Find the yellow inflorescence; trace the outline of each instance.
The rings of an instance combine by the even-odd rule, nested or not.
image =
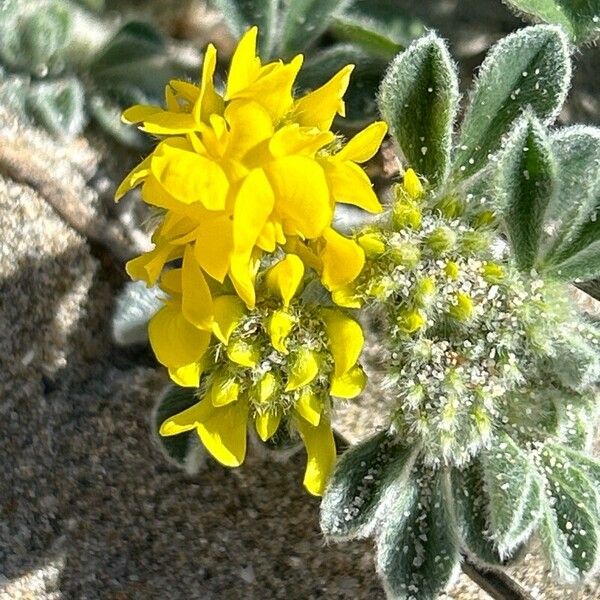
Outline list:
[[[195,428],[208,450],[221,462],[234,467],[242,462],[245,452],[246,422],[253,422],[260,438],[269,439],[283,422],[294,426],[306,444],[309,459],[305,484],[312,493],[321,493],[335,456],[330,425],[330,396],[353,397],[363,389],[365,376],[356,363],[363,341],[360,325],[335,308],[324,309],[313,319],[312,327],[300,322],[304,317],[295,297],[308,267],[335,299],[359,274],[365,262],[365,246],[331,228],[335,203],[349,203],[374,213],[382,211],[367,174],[358,166],[375,155],[387,130],[383,121],[371,124],[344,144],[330,129],[335,115],[344,116],[344,96],[353,66],[344,67],[321,87],[296,100],[291,91],[304,57],[263,64],[256,54],[257,28],[252,28],[243,36],[234,52],[223,92],[215,88],[216,49],[210,44],[206,51],[199,85],[174,79],[166,86],[166,108],[138,104],[125,111],[123,120],[160,139],[153,152],[129,173],[116,192],[117,199],[140,184],[143,201],[159,210],[162,217],[153,237],[154,249],[128,262],[127,270],[132,278],[159,285],[166,295],[165,304],[149,322],[149,338],[155,354],[177,385],[200,388],[200,403],[164,423],[162,433],[167,436]],[[269,356],[256,339],[267,335]]]

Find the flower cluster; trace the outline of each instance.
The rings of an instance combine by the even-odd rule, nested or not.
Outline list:
[[[499,425],[511,431],[519,440],[532,441],[549,433],[542,428],[558,427],[555,402],[556,394],[571,398],[573,410],[587,402],[589,389],[600,375],[600,337],[595,328],[577,315],[564,287],[518,271],[512,265],[504,243],[494,234],[492,213],[484,209],[468,214],[456,199],[429,197],[412,169],[397,188],[395,203],[389,218],[382,226],[365,228],[355,237],[367,254],[367,264],[359,279],[337,292],[338,301],[354,307],[368,302],[378,307],[386,320],[388,386],[397,403],[392,425],[404,442],[422,444],[426,463],[465,464],[483,448]]]
[[[364,342],[360,325],[335,306],[322,307],[298,293],[309,278],[332,294],[350,284],[359,275],[365,260],[362,246],[331,228],[336,203],[349,203],[374,213],[382,211],[366,173],[357,165],[374,156],[387,130],[383,122],[373,123],[345,143],[330,130],[335,115],[344,115],[344,95],[353,66],[344,67],[323,86],[296,100],[291,92],[302,61],[302,56],[263,65],[256,55],[257,28],[252,28],[242,37],[234,53],[223,93],[213,84],[217,53],[211,44],[206,50],[200,86],[184,81],[171,81],[166,88],[166,108],[137,105],[124,112],[124,120],[160,138],[153,152],[130,172],[117,191],[117,199],[139,184],[143,200],[158,211],[161,221],[153,235],[154,249],[127,263],[128,274],[153,286],[157,281],[166,296],[164,305],[149,322],[149,339],[159,362],[168,368],[171,379],[179,386],[197,388],[198,404],[164,422],[161,434],[173,435],[194,429],[213,456],[227,466],[237,466],[245,459],[247,424],[252,422],[261,440],[269,440],[281,426],[294,428],[302,438],[309,454],[305,484],[310,493],[321,494],[336,456],[330,421],[332,397],[354,398],[364,387],[365,375],[357,363]]]

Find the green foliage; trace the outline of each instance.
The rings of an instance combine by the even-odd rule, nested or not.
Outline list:
[[[518,14],[535,21],[541,21],[561,26],[569,35],[573,42],[579,44],[591,42],[597,39],[600,32],[600,2],[596,0],[502,0]]]
[[[454,167],[456,177],[465,178],[479,171],[488,162],[488,155],[497,151],[501,144],[502,137],[509,131],[514,121],[527,107],[546,124],[551,123],[558,114],[567,94],[571,73],[568,43],[561,29],[551,26],[536,26],[522,29],[508,36],[496,44],[488,54],[481,67],[467,108],[458,139]]]
[[[556,192],[556,171],[549,140],[543,127],[533,115],[527,114],[515,127],[509,137],[501,157],[498,170],[499,178],[498,187],[502,195],[501,199],[502,211],[512,248],[518,267],[525,271],[531,269],[537,258],[546,208]]]
[[[198,469],[198,454],[201,450],[195,431],[191,431],[168,437],[160,436],[158,432],[162,423],[169,418],[195,404],[199,401],[194,388],[183,388],[170,384],[158,400],[152,420],[153,436],[167,457],[176,464],[192,473]]]
[[[4,101],[57,136],[67,138],[78,135],[91,117],[110,135],[122,143],[140,148],[140,135],[125,132],[120,123],[120,113],[124,107],[134,103],[158,102],[162,95],[165,83],[174,73],[162,36],[149,23],[128,22],[116,32],[113,18],[104,18],[100,12],[104,4],[95,0],[83,1],[77,4],[71,0],[34,0],[30,2],[7,0],[0,21],[0,69],[1,93]]]
[[[452,130],[457,108],[458,90],[456,70],[444,42],[432,33],[413,44],[392,62],[382,82],[379,101],[381,113],[389,124],[392,132],[409,164],[419,173],[426,177],[432,186],[437,186],[444,181],[449,171]]]
[[[397,502],[396,494],[403,494],[404,483],[409,476],[414,459],[414,449],[398,446],[393,438],[385,430],[353,448],[344,454],[328,487],[328,492],[321,505],[321,528],[326,535],[338,540],[356,537],[365,537],[377,524],[377,511],[381,512],[381,505],[385,506],[384,495],[392,502]]]
[[[404,49],[415,39],[425,33],[425,29],[422,23],[414,18],[401,12],[394,0],[355,0],[346,9],[336,12],[330,26],[330,31],[333,36],[342,41],[350,42],[362,48],[368,53],[390,59],[398,52]]]
[[[500,433],[495,440],[491,449],[482,453],[482,461],[485,493],[488,500],[489,531],[501,558],[509,557],[524,542],[528,539],[540,519],[540,487],[536,474],[523,450],[505,433]]]
[[[457,576],[459,563],[459,551],[458,542],[448,524],[450,517],[448,504],[444,491],[445,478],[441,472],[424,469],[415,472],[406,484],[402,497],[383,523],[377,539],[377,566],[389,597],[400,600],[432,600],[438,597]]]
[[[213,4],[221,11],[232,33],[238,37],[251,26],[259,25],[259,48],[262,59],[287,58],[298,53],[305,54],[305,63],[298,77],[300,91],[307,91],[323,84],[338,70],[348,64],[356,65],[345,100],[349,117],[339,124],[347,129],[359,128],[377,116],[375,94],[389,60],[392,56],[425,30],[418,20],[399,13],[393,0],[244,0],[240,2],[225,0],[214,0]],[[334,43],[329,42],[328,37],[334,38]]]

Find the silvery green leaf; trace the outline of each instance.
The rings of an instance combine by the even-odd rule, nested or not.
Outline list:
[[[141,281],[127,282],[117,296],[115,309],[112,319],[112,326],[113,338],[117,344],[123,346],[141,343],[146,343],[148,339],[147,330],[149,320],[163,304],[161,299],[163,295],[158,286],[148,287]]]
[[[505,432],[499,432],[490,449],[482,453],[481,459],[484,475],[484,486],[488,501],[489,531],[501,558],[508,557],[523,543],[528,539],[539,522],[540,514],[540,488],[536,472],[526,453]]]
[[[381,55],[389,60],[397,53],[405,48],[415,39],[425,33],[425,28],[422,22],[407,14],[403,14],[394,0],[358,0],[351,3],[349,7],[335,14],[330,27],[330,31],[337,39],[353,43],[370,53]]]
[[[16,70],[24,70],[31,74],[41,77],[61,72],[64,67],[63,53],[70,41],[72,26],[72,17],[70,11],[60,1],[50,2],[40,10],[35,10],[35,6],[29,6],[25,3],[13,2],[8,1],[3,6],[0,21],[0,57],[5,64]]]
[[[524,271],[529,271],[535,264],[543,231],[543,222],[546,208],[552,197],[556,192],[556,168],[549,141],[544,128],[535,116],[528,112],[517,123],[514,129],[510,134],[499,160],[497,185],[503,219],[508,236],[518,267]]]
[[[452,129],[457,110],[458,90],[456,69],[445,44],[433,31],[412,44],[392,61],[382,82],[379,94],[380,110],[400,148],[408,165],[421,175],[425,176],[432,186],[438,186],[444,182],[449,171]]]
[[[259,31],[258,44],[260,57],[266,60],[273,56],[273,47],[277,32],[278,10],[279,0],[212,0],[214,5],[221,11],[229,28],[236,38],[240,38],[251,26],[258,26]]]
[[[600,178],[598,174],[600,167],[600,129],[586,126],[576,126],[560,129],[550,135],[553,153],[557,162],[557,170],[559,177],[559,190],[548,208],[546,219],[548,229],[554,233],[547,241],[543,259],[546,263],[557,265],[572,256],[600,238],[600,227],[595,225],[597,213],[600,206]]]
[[[344,452],[336,467],[334,473],[327,487],[321,503],[321,513],[320,522],[322,531],[329,537],[338,540],[368,536],[377,524],[377,515],[382,509],[381,503],[386,494],[403,496],[404,492],[402,483],[408,479],[414,460],[415,451],[411,448],[401,447],[387,431],[383,431]],[[394,497],[393,502],[400,501]]]
[[[511,128],[514,122],[528,106],[534,114],[547,125],[557,117],[567,94],[571,77],[570,51],[567,38],[562,30],[556,26],[540,25],[522,29],[502,39],[492,48],[481,67],[471,95],[459,136],[454,164],[455,177],[465,178],[479,171],[488,162],[488,155],[495,153],[501,146],[502,138]]]
[[[597,494],[600,494],[600,460],[592,456],[587,452],[575,449],[567,442],[560,444],[547,444],[546,447],[554,458],[565,462],[564,463],[572,465],[583,473],[591,484],[595,489]],[[600,514],[596,516],[600,519]]]
[[[91,115],[102,129],[120,143],[129,147],[141,150],[147,148],[147,141],[138,130],[124,124],[120,118],[123,109],[119,106],[105,97],[99,96],[92,96],[88,102],[88,109]]]
[[[39,124],[58,137],[71,138],[80,133],[85,125],[86,119],[84,108],[85,95],[82,85],[75,77],[49,82],[42,82],[31,85],[26,101],[28,111]]]
[[[567,583],[574,583],[597,571],[600,555],[600,534],[598,518],[598,501],[597,492],[587,479],[582,471],[564,461],[562,456],[552,447],[546,447],[542,454],[547,482],[543,508],[543,517],[540,529],[544,550],[556,576]]]
[[[459,546],[450,523],[450,514],[444,490],[445,480],[443,471],[432,472],[424,468],[416,469],[411,480],[407,482],[400,502],[395,506],[390,506],[377,538],[377,566],[389,598],[397,600],[436,600],[458,575],[459,567]]]
[[[195,431],[191,431],[172,436],[164,437],[159,434],[160,425],[167,419],[199,402],[199,399],[196,394],[197,390],[193,388],[183,388],[170,383],[157,402],[152,419],[152,426],[153,436],[167,458],[180,467],[185,468],[188,473],[192,474],[197,472],[203,461],[204,452]]]
[[[596,40],[600,33],[600,2],[596,0],[587,0],[583,1],[573,0],[503,0],[505,4],[513,8],[518,14],[526,16],[535,21],[542,21],[558,25],[564,28],[574,42],[580,44]]]
[[[472,559],[479,563],[494,565],[502,564],[502,560],[498,552],[493,539],[489,536],[489,499],[485,489],[483,468],[479,460],[475,460],[464,468],[452,468],[448,502],[453,514],[453,520],[457,529],[457,534],[460,539],[461,550],[469,554]]]
[[[339,11],[349,4],[349,0],[284,0],[284,4],[280,37],[279,53],[286,57],[296,54],[310,47],[327,29],[335,11]]]

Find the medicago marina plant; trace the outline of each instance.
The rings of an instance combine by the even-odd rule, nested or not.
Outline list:
[[[319,88],[297,99],[291,91],[303,57],[263,64],[256,55],[257,28],[245,32],[234,54],[223,91],[213,85],[216,52],[208,46],[199,85],[174,80],[167,86],[166,108],[138,105],[125,112],[124,119],[160,139],[153,152],[125,178],[117,196],[140,184],[144,201],[156,209],[155,249],[128,263],[129,275],[164,290],[164,304],[148,325],[151,345],[175,384],[158,404],[157,425],[182,463],[195,432],[210,454],[229,467],[243,463],[248,431],[268,444],[280,436],[301,437],[308,455],[304,483],[309,492],[322,496],[321,527],[330,540],[372,536],[377,544],[377,566],[390,599],[434,599],[455,579],[462,558],[485,565],[505,565],[537,534],[558,579],[573,583],[596,572],[600,555],[600,464],[589,453],[595,425],[596,386],[600,373],[600,341],[596,323],[574,305],[569,284],[600,275],[599,194],[600,131],[590,127],[553,128],[570,83],[570,47],[562,30],[548,25],[528,27],[498,42],[484,61],[457,132],[458,88],[455,66],[443,41],[431,32],[393,59],[379,91],[379,104],[404,166],[403,179],[394,185],[388,209],[384,211],[360,165],[374,156],[388,128],[384,122],[373,123],[347,141],[330,130],[335,114],[344,115],[343,97],[353,67],[345,67]],[[356,315],[372,312],[383,323],[382,362],[386,375],[387,427],[346,452],[336,466],[331,417],[336,399],[358,398],[367,378],[358,361],[365,340]],[[331,226],[336,203],[350,203],[379,216],[347,237]]]

